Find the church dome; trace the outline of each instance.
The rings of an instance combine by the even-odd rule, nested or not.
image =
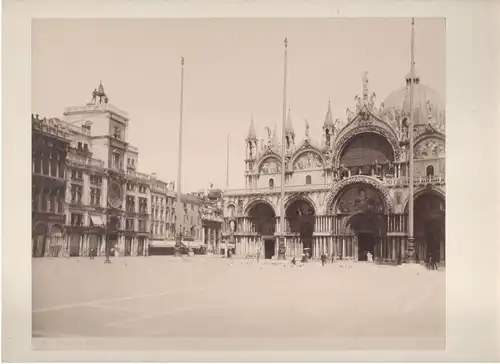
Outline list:
[[[392,92],[383,100],[382,113],[384,114],[394,112],[398,114],[402,117],[409,116],[410,106],[410,89],[412,82],[414,83],[413,116],[415,125],[426,125],[430,123],[435,126],[440,130],[444,128],[445,114],[445,103],[437,91],[430,87],[420,83],[420,78],[416,72],[413,81],[409,75],[406,76],[406,86]]]

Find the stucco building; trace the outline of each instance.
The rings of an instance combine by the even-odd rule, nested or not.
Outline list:
[[[368,89],[368,75],[364,73],[362,93],[356,97],[356,110],[347,109],[345,118],[334,120],[329,103],[323,122],[311,124],[322,129],[322,140],[311,140],[308,123],[301,137],[296,135],[290,112],[286,124],[285,155],[285,213],[286,257],[299,256],[305,251],[317,259],[323,252],[341,259],[365,260],[367,250],[374,254],[374,259],[379,262],[401,263],[412,250],[417,261],[421,261],[429,254],[442,263],[445,259],[445,104],[436,91],[421,83],[418,75],[402,77],[401,87],[388,95],[381,104],[376,105],[375,94]],[[224,197],[224,238],[235,241],[236,254],[242,256],[254,255],[258,248],[267,259],[275,257],[278,250],[277,236],[280,232],[281,147],[276,134],[267,129],[267,138],[258,140],[252,119],[245,143],[245,189],[226,191]],[[409,155],[408,117],[410,110],[410,87],[413,82],[414,88],[413,116],[414,124],[414,181],[408,179]],[[414,183],[414,245],[409,241],[408,214],[409,183]]]
[[[60,120],[52,118],[41,118],[37,115],[32,115],[31,119],[32,127],[32,253],[33,257],[54,256],[59,255],[64,245],[65,206],[66,190],[66,161],[67,149],[70,142],[70,136],[66,128]]]

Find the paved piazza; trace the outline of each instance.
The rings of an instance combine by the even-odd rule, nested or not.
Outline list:
[[[240,259],[228,260],[217,257],[201,256],[182,258],[153,256],[146,258],[115,258],[111,264],[103,264],[104,258],[33,259],[33,337],[163,337],[186,338],[192,337],[271,338],[290,339],[311,338],[326,339],[365,338],[397,338],[401,340],[442,340],[445,336],[445,271],[428,271],[422,266],[379,266],[374,264],[337,262],[323,267],[317,262],[311,262],[302,267]]]

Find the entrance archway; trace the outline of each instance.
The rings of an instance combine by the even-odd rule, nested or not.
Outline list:
[[[350,217],[347,223],[348,230],[355,236],[354,252],[351,254],[359,261],[368,261],[368,253],[372,254],[378,260],[378,245],[385,234],[385,222],[384,215],[371,212],[361,212]]]
[[[276,216],[272,207],[267,202],[257,202],[248,210],[248,218],[254,226],[254,231],[259,235],[262,242],[263,254],[265,259],[271,259],[276,253],[276,242],[275,238],[276,220]]]
[[[301,251],[295,253],[298,254],[304,253],[309,255],[310,257],[315,256],[314,253],[313,235],[315,223],[315,210],[312,204],[304,199],[300,198],[291,202],[286,209],[285,215],[288,225],[287,231],[299,237],[299,239],[302,245]]]
[[[348,185],[342,189],[337,198],[334,205],[334,209],[335,213],[339,219],[344,221],[345,228],[343,232],[339,232],[343,242],[341,247],[339,247],[342,252],[341,256],[350,259],[366,261],[368,253],[371,253],[374,259],[379,259],[384,255],[381,247],[387,234],[386,219],[385,213],[388,209],[385,202],[385,199],[381,192],[372,185],[367,183],[354,183]]]
[[[423,262],[431,255],[435,262],[445,262],[445,200],[441,195],[433,191],[426,191],[416,196],[414,204],[414,231],[416,247],[416,257],[417,261]]]

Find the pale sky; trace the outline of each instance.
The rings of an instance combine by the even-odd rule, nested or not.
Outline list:
[[[33,22],[32,55],[33,92],[32,96],[33,112],[48,117],[62,117],[63,107],[83,105],[91,99],[92,90],[97,87],[101,78],[111,104],[128,112],[130,117],[128,141],[139,148],[139,171],[146,173],[156,172],[163,180],[176,180],[180,89],[180,57],[185,57],[184,101],[183,176],[182,191],[188,192],[206,188],[210,182],[224,189],[226,184],[226,139],[230,133],[229,188],[244,188],[244,172],[245,140],[253,111],[257,135],[260,139],[266,125],[281,127],[283,80],[283,39],[288,36],[288,102],[296,134],[296,142],[304,138],[304,119],[309,120],[311,137],[319,139],[329,99],[332,105],[333,117],[345,118],[345,108],[354,106],[354,97],[362,91],[362,71],[369,71],[370,92],[376,92],[378,104],[392,91],[402,87],[410,65],[411,19],[383,18],[338,18],[334,19],[239,19],[181,20],[37,20]],[[415,20],[415,62],[422,83],[434,88],[445,98],[445,19],[434,18]]]

